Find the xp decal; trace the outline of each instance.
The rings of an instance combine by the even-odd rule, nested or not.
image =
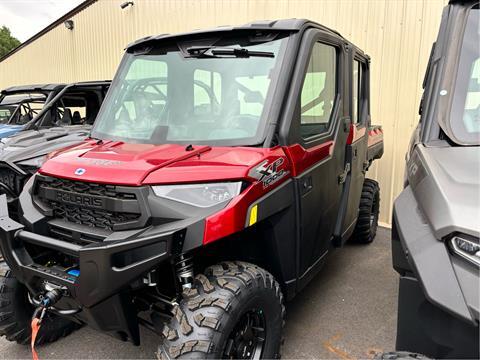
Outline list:
[[[253,169],[249,175],[254,178],[263,183],[263,187],[265,188],[277,182],[289,173],[289,171],[284,169],[279,168],[284,164],[284,158],[281,157],[273,161],[266,160],[259,165]]]

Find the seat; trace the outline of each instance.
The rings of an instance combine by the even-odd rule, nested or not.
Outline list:
[[[80,114],[79,111],[75,111],[73,114],[71,122],[72,122],[72,125],[80,125],[82,123],[82,119]]]
[[[30,115],[31,114],[26,113],[28,114],[21,115],[19,121],[18,120],[18,125],[23,125],[29,122],[32,118]]]
[[[61,122],[61,125],[71,125],[72,123],[72,114],[70,109],[69,108],[65,108],[64,113],[60,122]]]

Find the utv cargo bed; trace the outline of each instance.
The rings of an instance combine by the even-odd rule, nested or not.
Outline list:
[[[384,152],[383,130],[381,126],[375,125],[369,127],[368,142],[367,158],[369,162],[371,162],[376,159],[380,159]]]

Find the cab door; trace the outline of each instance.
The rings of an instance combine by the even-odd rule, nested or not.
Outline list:
[[[297,268],[299,289],[320,269],[326,254],[331,246],[334,230],[338,215],[343,186],[339,181],[339,177],[344,171],[346,141],[349,131],[350,120],[345,114],[345,72],[347,48],[342,39],[317,29],[306,30],[300,53],[309,54],[302,59],[304,63],[296,68],[297,73],[293,83],[293,90],[296,102],[289,132],[290,145],[285,150],[292,164],[296,189],[299,236],[297,252]]]
[[[362,191],[367,166],[368,134],[368,129],[370,120],[369,89],[369,64],[368,59],[361,54],[357,53],[352,53],[352,69],[349,73],[351,77],[349,109],[352,121],[346,149],[346,163],[350,164],[350,171],[345,179],[346,202],[344,212],[342,224],[342,230],[340,236],[343,244],[351,235],[355,227],[359,208],[359,203]]]

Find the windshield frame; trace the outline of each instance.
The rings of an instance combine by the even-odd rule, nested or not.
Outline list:
[[[291,55],[292,37],[299,32],[296,30],[270,30],[265,32],[266,34],[276,34],[275,38],[271,38],[267,35],[265,42],[282,39],[283,41],[280,46],[278,51],[275,55],[275,63],[272,69],[272,75],[260,118],[257,133],[254,137],[247,138],[229,139],[185,140],[165,140],[159,141],[122,137],[103,133],[98,130],[100,121],[108,110],[107,106],[113,96],[111,90],[121,85],[128,67],[131,58],[137,50],[129,48],[123,57],[107,94],[98,114],[97,119],[89,135],[93,138],[108,141],[118,141],[136,144],[152,144],[156,145],[169,144],[176,144],[187,145],[191,144],[215,146],[258,146],[262,145],[267,137],[268,132],[272,130],[270,125],[276,123],[282,103],[277,100],[280,95],[281,97],[285,86],[285,82],[281,74],[289,73],[287,68],[288,60]],[[204,41],[214,37],[220,40],[234,38],[238,38],[245,39],[255,34],[253,30],[243,31],[236,31],[213,33],[202,33],[194,35],[192,42],[198,39]],[[155,43],[154,49],[159,49],[163,47],[167,47],[173,43],[179,48],[179,52],[182,53],[182,46],[176,38],[164,40],[159,39]],[[223,58],[226,62],[232,57]],[[218,61],[218,59],[211,59],[211,61]],[[252,41],[252,46],[257,43]]]
[[[450,4],[445,8],[441,25],[431,61],[431,66],[428,70],[426,86],[424,90],[425,102],[421,117],[423,132],[422,141],[427,143],[447,137],[452,145],[463,146],[480,146],[480,136],[474,141],[467,141],[458,137],[451,125],[452,121],[461,121],[461,119],[452,119],[452,110],[460,67],[460,57],[469,13],[473,10],[480,11],[478,5],[473,1],[467,4]],[[445,135],[442,138],[442,130]]]

